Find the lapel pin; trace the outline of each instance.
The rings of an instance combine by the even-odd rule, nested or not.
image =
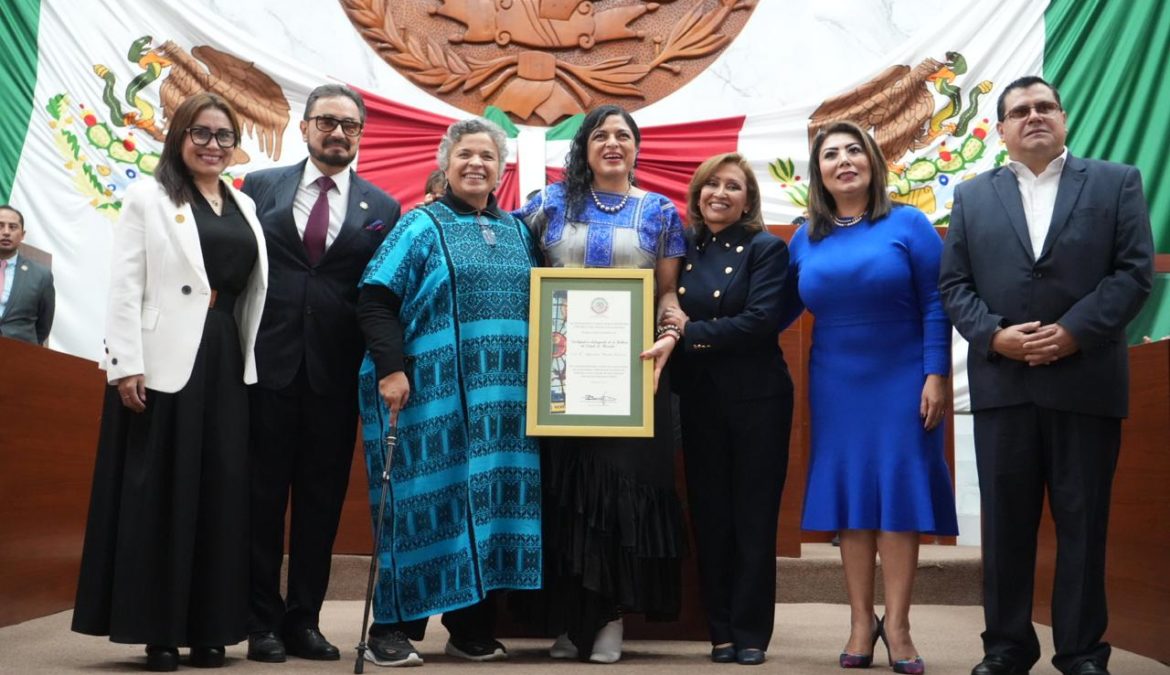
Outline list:
[[[22,264],[20,267],[21,271],[28,271],[29,268],[28,268],[27,264]]]
[[[364,210],[368,210],[368,206],[367,202],[363,201],[359,203],[360,208]]]

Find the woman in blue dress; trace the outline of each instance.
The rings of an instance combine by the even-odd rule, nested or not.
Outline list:
[[[652,620],[676,619],[680,601],[680,559],[685,546],[681,509],[674,486],[674,442],[668,380],[662,369],[674,348],[675,336],[663,336],[655,344],[655,376],[663,375],[656,388],[653,438],[554,438],[545,444],[543,454],[546,579],[543,597],[519,602],[522,615],[558,638],[549,655],[611,664],[621,658],[624,613],[642,613]],[[548,267],[654,268],[658,316],[668,307],[678,308],[676,285],[686,245],[680,214],[667,197],[637,188],[633,173],[641,135],[632,117],[620,107],[607,104],[586,115],[571,144],[563,181],[549,186],[525,205],[520,215],[534,233]]]
[[[943,427],[950,359],[950,327],[941,305],[937,285],[942,242],[923,213],[909,206],[892,206],[886,188],[886,162],[873,139],[852,122],[836,122],[816,134],[810,158],[808,223],[797,231],[790,244],[790,289],[798,289],[786,314],[787,324],[806,306],[815,317],[809,368],[809,402],[812,443],[802,525],[803,529],[840,532],[840,546],[851,609],[851,635],[838,660],[842,668],[869,667],[878,637],[885,639],[891,665],[898,673],[922,673],[925,667],[910,636],[909,610],[920,534],[956,535],[957,525],[950,473],[943,454]],[[875,554],[881,557],[885,596],[885,618],[879,621],[874,613]]]
[[[450,634],[446,654],[474,661],[499,660],[508,654],[495,637],[494,591],[541,587],[540,462],[538,446],[524,432],[528,321],[529,273],[537,254],[525,225],[497,207],[494,193],[506,156],[506,135],[496,124],[477,118],[453,123],[439,145],[438,162],[449,184],[441,197],[406,214],[386,238],[367,267],[362,282],[357,313],[369,350],[360,370],[359,399],[373,513],[377,514],[383,459],[382,439],[396,422],[398,443],[391,466],[389,499],[379,549],[379,573],[366,658],[383,666],[421,665],[422,659],[409,641],[423,639],[428,616],[439,613]]]

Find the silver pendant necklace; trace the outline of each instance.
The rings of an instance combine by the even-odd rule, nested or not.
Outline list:
[[[496,235],[489,222],[477,213],[476,219],[481,231],[481,235],[486,244],[490,247],[495,247],[497,243]]]

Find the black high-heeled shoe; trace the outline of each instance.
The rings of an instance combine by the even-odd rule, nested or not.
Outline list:
[[[885,632],[884,627],[884,616],[879,622],[879,627],[880,637],[887,651],[888,658],[888,662],[894,673],[902,675],[924,675],[925,671],[924,659],[917,655],[911,659],[901,659],[894,661]]]
[[[202,668],[218,668],[223,666],[225,662],[225,650],[223,646],[210,646],[198,647],[192,646],[190,652],[189,665],[193,667]]]
[[[871,644],[871,649],[869,654],[855,654],[844,651],[839,655],[839,664],[842,669],[862,668],[868,668],[871,666],[874,652],[878,638],[883,633],[882,626],[883,619],[878,619],[875,613],[874,618],[874,627]]]
[[[173,647],[154,645],[146,645],[146,669],[153,672],[169,672],[176,671],[178,667],[179,657],[178,649]]]

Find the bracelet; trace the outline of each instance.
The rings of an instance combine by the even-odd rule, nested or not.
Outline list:
[[[676,342],[681,341],[682,333],[678,327],[672,324],[661,324],[656,327],[655,336],[655,341],[656,341],[668,335],[674,338]]]

